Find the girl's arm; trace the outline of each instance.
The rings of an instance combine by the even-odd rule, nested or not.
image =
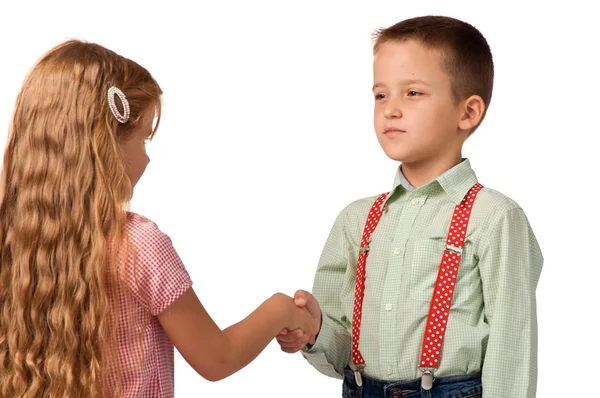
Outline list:
[[[158,319],[171,341],[188,363],[204,378],[210,381],[217,381],[227,377],[243,368],[258,356],[275,336],[284,328],[293,329],[299,328],[309,335],[313,333],[315,326],[311,316],[306,309],[297,307],[294,303],[293,299],[283,294],[275,294],[264,302],[253,312],[243,320],[223,330],[218,327],[204,308],[191,287],[165,310],[158,315]]]

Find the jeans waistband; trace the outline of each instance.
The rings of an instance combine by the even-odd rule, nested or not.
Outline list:
[[[386,397],[400,397],[416,393],[421,391],[421,378],[405,381],[384,381],[372,378],[362,375],[362,394]],[[480,384],[481,380],[481,376],[479,373],[470,375],[439,377],[434,379],[434,384],[433,391],[438,390],[443,390],[452,389],[452,385],[463,385],[467,386],[473,384]],[[344,371],[344,383],[345,387],[354,390],[358,390],[356,383],[354,372],[347,367]],[[401,393],[402,394],[394,394],[394,392]]]

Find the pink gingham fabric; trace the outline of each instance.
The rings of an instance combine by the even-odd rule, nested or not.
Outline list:
[[[192,286],[192,281],[168,236],[159,230],[156,224],[143,216],[133,213],[128,213],[127,234],[136,258],[131,257],[125,267],[124,287],[133,294],[133,300],[125,300],[124,292],[120,292],[118,297],[120,311],[117,335],[122,384],[120,396],[124,398],[168,398],[174,396],[174,347],[156,317]]]

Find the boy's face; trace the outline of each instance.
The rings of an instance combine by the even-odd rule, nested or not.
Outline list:
[[[373,93],[375,98],[374,115],[374,125],[378,140],[387,156],[394,160],[406,163],[420,163],[430,161],[461,149],[467,133],[458,129],[458,123],[463,114],[461,103],[456,104],[452,93],[450,76],[442,69],[439,51],[429,49],[417,41],[396,42],[390,41],[381,45],[374,57],[374,82]]]

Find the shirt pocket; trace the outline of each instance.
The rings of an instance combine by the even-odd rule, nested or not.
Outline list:
[[[409,290],[411,298],[420,301],[430,302],[432,297],[433,289],[436,281],[440,263],[446,246],[447,231],[441,231],[430,229],[423,235],[415,239],[412,245],[412,254],[410,257],[410,283]]]
[[[412,250],[411,260],[409,265],[410,271],[410,279],[409,296],[416,300],[430,302],[431,300],[439,269],[446,246],[449,220],[438,217],[437,221],[426,227],[420,235],[414,239],[411,246]],[[453,303],[458,299],[468,299],[480,286],[480,280],[477,268],[478,261],[474,254],[474,250],[470,234],[467,233],[460,261],[456,285],[456,291]]]

